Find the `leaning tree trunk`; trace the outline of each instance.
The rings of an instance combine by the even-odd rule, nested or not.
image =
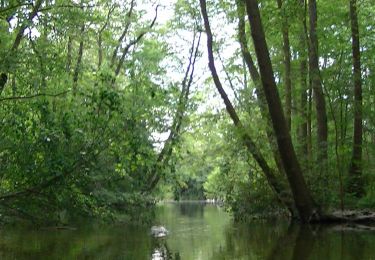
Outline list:
[[[240,44],[241,48],[241,52],[250,75],[253,82],[257,91],[258,103],[260,109],[261,115],[266,121],[266,134],[272,150],[274,159],[277,167],[280,173],[283,174],[284,170],[279,152],[277,148],[276,139],[274,135],[273,136],[272,124],[268,110],[267,106],[267,102],[261,85],[261,81],[259,73],[257,68],[248,48],[248,44],[246,35],[245,24],[245,6],[242,0],[236,0],[238,17],[238,40]]]
[[[352,156],[349,168],[349,179],[347,191],[353,194],[357,197],[363,196],[364,190],[362,176],[362,132],[363,127],[362,122],[362,97],[361,74],[360,52],[359,35],[358,21],[357,14],[357,0],[350,0],[350,16],[351,26],[352,48],[353,73],[354,83],[354,126],[353,141]]]
[[[277,145],[276,139],[273,133],[272,124],[267,105],[267,102],[262,88],[260,76],[257,68],[248,48],[248,45],[245,27],[245,18],[246,8],[244,2],[241,0],[236,0],[238,19],[238,40],[241,47],[241,51],[244,61],[257,91],[258,103],[260,109],[261,115],[266,121],[266,133],[273,155],[277,168],[279,172],[282,176],[285,176],[284,166],[283,166],[280,154]],[[289,187],[286,187],[286,183],[280,179],[278,187],[279,185],[285,195],[284,197],[291,201],[291,193]],[[290,208],[291,214],[296,216],[294,208]]]
[[[294,201],[300,217],[301,221],[305,222],[309,222],[316,218],[319,218],[320,213],[318,208],[313,199],[304,179],[292,142],[291,138],[284,115],[279,111],[283,111],[273,72],[272,66],[266,41],[257,1],[255,0],[246,0],[246,6],[256,53],[260,70],[261,79],[269,110],[273,125],[273,128],[277,138],[278,147],[281,155],[285,170],[293,195]]]
[[[318,41],[316,30],[317,24],[317,13],[316,0],[310,0],[308,4],[309,6],[310,30],[309,62],[310,76],[310,80],[312,84],[312,88],[314,93],[315,104],[317,120],[317,139],[319,148],[318,151],[318,162],[320,165],[320,177],[323,178],[326,171],[328,156],[327,148],[328,134],[327,115],[326,110],[326,106],[319,69]]]
[[[152,168],[145,187],[141,190],[143,194],[149,192],[153,190],[161,179],[163,170],[166,168],[171,156],[172,156],[173,149],[176,144],[177,140],[181,133],[181,128],[185,113],[188,106],[188,101],[190,90],[190,88],[193,83],[194,74],[195,70],[195,65],[198,57],[201,37],[201,33],[200,31],[197,37],[195,32],[190,52],[189,61],[184,77],[182,81],[182,86],[175,115],[171,126],[169,135]]]
[[[204,20],[204,24],[207,36],[207,48],[208,52],[209,66],[215,86],[224,102],[226,109],[241,137],[244,144],[247,149],[259,166],[264,174],[267,181],[271,188],[275,193],[279,201],[286,206],[293,216],[294,210],[293,203],[289,200],[288,191],[276,177],[275,172],[269,165],[267,161],[262,154],[254,141],[243,126],[243,125],[233,105],[229,99],[223,87],[217,72],[214,60],[213,51],[213,38],[209,21],[207,11],[206,4],[206,0],[200,0],[200,4],[202,15]]]

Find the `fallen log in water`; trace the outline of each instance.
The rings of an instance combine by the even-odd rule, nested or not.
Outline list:
[[[347,210],[343,211],[335,211],[331,213],[322,215],[320,219],[312,222],[329,223],[343,223],[364,224],[375,224],[375,212],[367,210]]]

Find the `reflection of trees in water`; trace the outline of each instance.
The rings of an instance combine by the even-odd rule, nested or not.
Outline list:
[[[185,203],[180,203],[179,206],[179,211],[181,215],[191,217],[195,217],[200,216],[198,217],[203,217],[204,211],[204,203],[191,203],[187,202]]]
[[[375,233],[368,231],[356,231],[340,230],[339,226],[333,227],[321,226],[301,225],[293,224],[289,226],[283,226],[272,224],[265,224],[253,223],[248,225],[243,224],[230,227],[226,230],[225,242],[213,253],[211,259],[243,259],[294,260],[317,259],[373,259],[374,253],[373,243],[375,242]]]
[[[306,226],[275,223],[258,223],[228,225],[225,230],[225,238],[220,235],[216,238],[214,233],[203,243],[199,242],[200,250],[205,250],[205,259],[294,259],[374,259],[374,253],[375,235],[373,231],[360,231],[349,226],[338,227]],[[145,259],[177,260],[181,258],[179,253],[190,255],[187,250],[197,250],[197,242],[184,240],[168,245],[166,239],[155,239],[151,237],[147,227],[131,226],[119,226],[108,228],[78,229],[74,231],[66,230],[4,230],[0,229],[0,259],[130,259],[134,260]],[[213,223],[215,215],[205,214],[205,219],[209,215],[209,222]],[[196,230],[192,232],[200,232]]]
[[[211,259],[266,259],[271,260],[278,259],[282,260],[283,259],[309,259],[316,237],[311,229],[307,226],[290,225],[289,227],[285,225],[278,225],[262,223],[253,223],[251,224],[239,224],[232,228],[226,230],[225,246],[220,248],[218,251],[214,253]]]
[[[270,252],[267,258],[268,260],[279,259],[294,259],[292,260],[308,259],[311,254],[316,238],[311,228],[311,226],[307,225],[295,225],[291,224],[288,228],[285,234],[279,237],[275,245]]]
[[[174,254],[171,252],[167,244],[167,242],[165,239],[161,238],[154,238],[152,241],[152,246],[151,259],[154,260],[179,260],[181,259],[179,253],[177,252]]]
[[[87,229],[83,227],[74,231],[68,230],[57,230],[51,229],[37,230],[9,229],[5,231],[0,230],[0,259],[130,259],[135,260],[148,258],[151,245],[150,239],[146,229],[141,229],[138,227],[121,227],[113,228],[91,228]]]

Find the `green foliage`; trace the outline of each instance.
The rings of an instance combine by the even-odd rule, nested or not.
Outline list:
[[[37,222],[66,223],[80,217],[127,220],[142,213],[147,218],[156,198],[193,199],[216,199],[222,201],[237,219],[246,219],[252,215],[265,215],[271,212],[283,212],[261,171],[245,149],[239,134],[233,128],[217,94],[213,91],[211,78],[205,74],[205,60],[195,68],[199,76],[192,81],[197,88],[192,88],[182,124],[183,133],[173,141],[170,157],[161,168],[156,164],[164,143],[158,141],[158,137],[169,132],[178,107],[187,52],[191,45],[191,32],[202,31],[198,1],[175,1],[173,19],[164,25],[155,24],[150,28],[154,10],[152,0],[136,5],[130,14],[130,1],[67,1],[43,1],[42,10],[29,21],[33,5],[19,5],[9,8],[16,1],[2,1],[0,9],[0,72],[8,77],[7,83],[0,93],[0,213],[7,220],[22,218]],[[291,133],[306,180],[315,200],[325,208],[336,208],[342,198],[348,207],[375,207],[374,181],[375,133],[374,101],[375,65],[374,4],[369,0],[363,0],[358,4],[363,83],[363,174],[368,184],[366,196],[360,200],[341,194],[352,150],[353,114],[352,59],[348,13],[348,3],[340,0],[330,1],[318,1],[318,27],[320,70],[327,105],[329,129],[327,175],[319,176],[320,162],[316,161],[318,148],[316,140],[316,114],[311,99],[307,111],[300,111],[301,94],[305,92],[300,81],[300,61],[308,51],[301,49],[302,18],[306,15],[298,0],[285,0],[280,11],[275,0],[261,1],[260,8],[281,99],[285,99],[281,20],[287,16],[292,60],[293,111]],[[267,132],[268,124],[259,107],[259,96],[243,61],[237,38],[238,15],[232,1],[207,1],[214,38],[215,57],[220,60],[219,73],[248,134],[253,138],[271,168],[277,169]],[[302,112],[306,112],[311,121],[311,131],[306,140],[300,141],[299,126],[306,120]],[[163,184],[154,191],[147,190],[156,168]],[[13,49],[17,36],[23,36],[19,45]],[[248,38],[250,54],[255,57],[250,38]],[[308,141],[310,146],[307,154],[302,148]],[[277,173],[277,178],[284,181],[285,177]],[[250,37],[247,21],[246,34]]]
[[[138,222],[147,219],[154,203],[154,197],[142,194],[146,186],[157,157],[157,151],[152,136],[153,132],[165,131],[164,118],[168,115],[171,103],[175,102],[175,98],[161,80],[165,77],[165,71],[161,65],[168,46],[155,38],[144,38],[132,45],[118,76],[111,65],[112,54],[124,27],[123,13],[129,8],[113,2],[82,2],[83,5],[98,5],[98,8],[80,8],[74,4],[69,8],[58,8],[66,2],[56,1],[42,13],[37,21],[28,21],[30,34],[25,34],[18,49],[10,51],[15,37],[23,21],[18,20],[14,28],[8,30],[5,23],[1,23],[0,71],[8,73],[9,80],[4,89],[0,103],[0,150],[0,198],[0,213],[7,220],[27,219],[36,223],[66,223],[82,217],[87,217],[111,220],[130,220],[135,216]],[[117,56],[121,56],[124,44],[128,44],[151,23],[147,20],[141,21],[131,22],[127,36],[121,44]],[[107,22],[101,42],[103,65],[98,69],[98,29]],[[79,46],[83,43],[81,64],[78,68]],[[142,10],[135,8],[133,15],[138,16]],[[84,32],[80,30],[82,24],[86,25]],[[164,102],[169,95],[171,101]],[[120,57],[115,57],[116,64]]]

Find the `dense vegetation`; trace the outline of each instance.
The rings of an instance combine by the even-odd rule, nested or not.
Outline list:
[[[0,205],[1,222],[23,219],[38,223],[65,223],[80,217],[120,220],[139,219],[142,212],[146,214],[157,199],[218,199],[239,219],[281,212],[298,216],[305,222],[322,218],[325,212],[334,209],[375,207],[375,107],[375,59],[375,4],[370,0],[322,1],[308,0],[171,1],[167,6],[150,1],[52,0],[18,1],[1,0],[0,9]]]

